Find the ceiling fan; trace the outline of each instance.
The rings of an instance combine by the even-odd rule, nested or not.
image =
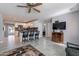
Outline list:
[[[42,5],[42,3],[26,3],[26,5],[25,6],[19,5],[16,6],[18,7],[23,7],[28,8],[28,13],[30,13],[32,9],[39,13],[40,13],[40,10],[36,9],[36,7]]]

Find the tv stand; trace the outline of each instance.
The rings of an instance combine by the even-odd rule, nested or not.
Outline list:
[[[63,43],[63,39],[64,35],[63,37],[63,32],[52,32],[52,41],[56,42],[57,43]]]

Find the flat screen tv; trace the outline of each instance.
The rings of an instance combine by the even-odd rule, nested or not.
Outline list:
[[[56,22],[58,23],[53,23],[53,29],[55,30],[60,29],[61,30],[65,30],[66,28],[66,22]]]
[[[64,30],[66,29],[66,22],[60,22],[59,25],[59,29]]]
[[[58,29],[58,23],[53,23],[53,29],[56,30]]]

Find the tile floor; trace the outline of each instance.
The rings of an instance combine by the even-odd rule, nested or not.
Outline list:
[[[15,35],[10,35],[6,38],[2,40],[4,41],[1,43],[0,44],[0,53],[5,52],[3,51],[8,51],[15,48],[22,46],[24,46],[30,44],[37,49],[43,53],[44,55],[49,56],[65,56],[66,55],[65,52],[65,45],[64,44],[60,44],[50,41],[50,39],[49,38],[45,38],[43,37],[38,40],[28,42],[22,43],[24,42],[20,42],[20,38],[18,37],[13,36]]]

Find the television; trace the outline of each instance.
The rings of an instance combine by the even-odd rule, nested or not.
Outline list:
[[[60,22],[59,25],[59,29],[61,30],[65,30],[66,28],[66,22]]]
[[[58,23],[53,23],[53,29],[56,30],[58,29]]]
[[[56,22],[54,23],[53,24],[53,29],[55,30],[60,29],[61,30],[65,30],[66,28],[66,22]]]

